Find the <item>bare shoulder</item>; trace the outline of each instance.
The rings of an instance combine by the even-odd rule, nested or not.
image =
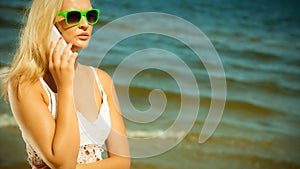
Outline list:
[[[99,78],[103,78],[108,80],[112,80],[111,76],[106,72],[104,70],[97,68],[96,67],[96,71],[99,77]]]
[[[113,81],[110,75],[106,72],[105,71],[98,68],[97,67],[96,71],[100,81],[104,88],[111,88],[113,85]]]
[[[95,69],[99,79],[100,80],[102,85],[103,85],[103,87],[111,85],[112,82],[112,78],[111,77],[108,73],[101,69],[94,67],[91,68]],[[86,70],[90,70],[91,66],[87,66],[87,65],[80,64],[81,67]]]
[[[41,99],[47,104],[49,103],[49,100],[45,91],[39,79],[35,80],[34,82],[30,82],[28,79],[27,81],[23,75],[18,81],[16,80],[11,80],[9,83],[9,91],[8,91],[11,98],[12,99],[14,98],[19,102],[23,100],[29,99],[33,97],[38,97]]]

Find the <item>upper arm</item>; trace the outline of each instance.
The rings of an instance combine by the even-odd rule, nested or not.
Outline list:
[[[125,126],[123,120],[122,115],[118,101],[113,82],[112,78],[106,73],[105,72],[98,69],[97,72],[104,89],[107,95],[108,103],[110,112],[111,126],[111,131],[108,138],[106,142],[108,150],[108,155],[111,156],[115,156],[130,157],[129,151],[128,140],[127,138]]]
[[[46,99],[43,94],[41,89],[43,88],[39,82],[37,82],[33,84],[26,83],[20,84],[19,88],[22,90],[18,91],[10,87],[9,88],[9,98],[12,111],[15,118],[26,140],[43,159],[46,163],[51,161],[52,150],[51,147],[53,139],[55,128],[55,121],[50,112],[48,108]]]

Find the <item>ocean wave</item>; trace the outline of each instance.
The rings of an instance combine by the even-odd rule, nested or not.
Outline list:
[[[277,116],[289,114],[294,114],[295,116],[299,116],[299,108],[296,104],[299,96],[295,95],[287,94],[285,89],[281,94],[276,87],[272,86],[256,86],[260,84],[250,84],[252,85],[241,83],[234,83],[229,82],[228,85],[230,87],[226,101],[225,111],[228,110],[238,112],[241,114],[249,115],[272,116]],[[155,89],[150,87],[141,85],[139,86],[135,85],[125,86],[117,84],[116,87],[117,92],[122,91],[124,97],[124,92],[128,87],[129,89],[128,97],[129,96],[133,104],[148,104],[148,99],[150,92]],[[201,91],[201,95],[195,96],[186,95],[177,91],[171,89],[163,90],[166,97],[168,105],[179,105],[181,102],[182,96],[192,99],[197,96],[200,101],[201,108],[209,108],[211,105],[211,100],[214,98],[211,98],[210,92],[204,93],[206,92]],[[282,106],[282,99],[290,100]],[[280,97],[273,98],[274,92],[276,92],[276,96],[282,96]],[[237,93],[231,91],[233,91],[240,91]],[[248,90],[241,90],[245,88]]]
[[[4,65],[0,65],[0,75],[7,72],[9,69],[10,68]]]
[[[151,138],[168,139],[177,139],[177,140],[184,137],[186,134],[186,132],[184,131],[179,131],[167,132],[163,130],[154,130],[150,131],[142,130],[128,130],[127,133],[128,137],[131,138]]]
[[[13,116],[8,114],[4,114],[0,115],[0,128],[11,127],[16,127],[18,126]]]
[[[298,92],[300,91],[300,82],[296,79],[298,79],[297,76],[293,76],[287,77],[289,76],[284,76],[280,79],[276,79],[275,74],[270,74],[264,78],[264,77],[260,75],[256,75],[256,77],[252,78],[250,78],[251,75],[243,77],[238,77],[238,75],[234,76],[235,75],[229,75],[227,74],[226,80],[229,86],[234,84],[235,85],[244,86],[248,86],[249,89],[254,87],[258,89],[272,93],[275,91],[280,92],[278,93]],[[264,72],[260,73],[264,75]],[[253,73],[253,77],[254,75],[256,73]]]
[[[8,72],[9,68],[5,66],[3,67],[0,66],[0,83],[2,83],[2,81],[4,73]]]
[[[0,9],[1,9],[0,14],[1,14],[0,21],[1,28],[15,28],[20,26],[20,23],[21,25],[23,21],[22,20],[24,12],[24,8],[13,7],[7,6],[3,7],[0,3]],[[15,17],[8,17],[12,15],[17,16]],[[2,1],[0,1],[1,4]],[[6,3],[9,4],[11,3]]]
[[[15,1],[11,1],[10,3],[8,3],[5,1],[0,1],[0,8],[4,8],[7,9],[9,8],[14,9],[18,9],[23,10],[28,6],[30,1],[28,0],[19,0]]]
[[[299,65],[300,61],[298,55],[299,52],[297,52],[297,58],[293,59],[290,56],[294,50],[290,49],[291,52],[286,51],[286,53],[285,54],[268,52],[264,51],[259,51],[259,49],[250,49],[252,50],[246,49],[242,50],[237,48],[233,49],[231,49],[221,50],[222,57],[225,61],[224,65],[232,65],[233,68],[237,68],[249,70],[255,70],[272,72],[279,73],[285,73],[290,74],[290,73],[299,75]]]

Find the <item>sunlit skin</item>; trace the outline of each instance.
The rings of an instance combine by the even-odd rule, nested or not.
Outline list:
[[[63,38],[67,43],[67,44],[72,45],[71,48],[72,52],[78,52],[78,50],[88,47],[90,39],[92,34],[93,26],[88,24],[85,17],[82,17],[81,21],[78,25],[74,26],[68,26],[66,23],[64,16],[57,16],[55,20],[55,24],[61,34]],[[83,10],[93,9],[89,0],[64,0],[60,11],[73,10],[80,10],[85,11]],[[57,87],[54,82],[53,76],[51,75],[49,71],[44,76],[45,81],[49,84],[50,88],[55,92],[57,92]],[[54,49],[55,45],[60,46],[56,44],[52,44]]]
[[[55,112],[56,118],[54,119],[51,112],[48,107],[51,101],[46,92],[42,84],[38,79],[33,83],[26,79],[26,74],[22,75],[23,82],[18,81],[14,82],[14,78],[10,83],[19,83],[19,88],[23,91],[21,95],[18,93],[18,89],[10,87],[8,93],[12,111],[26,141],[38,154],[42,159],[45,164],[51,168],[93,169],[98,168],[115,169],[119,168],[126,169],[130,169],[129,149],[126,134],[126,132],[121,113],[116,96],[112,79],[109,75],[100,69],[95,69],[100,80],[107,97],[111,123],[111,131],[106,141],[106,145],[108,152],[108,158],[94,163],[86,164],[77,164],[77,160],[80,144],[80,137],[78,121],[74,100],[74,78],[76,66],[88,69],[89,67],[77,63],[78,50],[88,46],[91,36],[93,26],[88,24],[84,16],[78,25],[70,27],[66,25],[64,16],[57,16],[55,24],[65,40],[68,44],[61,55],[60,50],[62,42],[62,38],[56,43],[50,43],[50,50],[48,54],[48,69],[42,78],[56,95],[56,110]],[[90,0],[64,0],[60,11],[72,10],[87,10],[92,8]],[[100,107],[102,98],[100,92],[94,93],[98,107]],[[68,53],[71,49],[74,52],[69,58]]]
[[[85,165],[79,164],[75,167],[78,169],[83,169],[106,168],[121,168],[123,169],[130,168],[130,159],[119,156],[120,155],[127,157],[129,157],[129,153],[127,139],[125,136],[126,132],[119,107],[118,101],[114,90],[114,86],[111,77],[106,73],[98,69],[97,72],[101,82],[108,96],[112,131],[109,136],[106,143],[107,145],[109,158],[98,162]],[[72,51],[76,52],[80,49],[88,47],[89,42],[92,34],[93,26],[88,24],[84,16],[78,26],[68,26],[65,21],[64,17],[60,16],[56,18],[56,25],[63,37],[67,43],[72,44]],[[73,10],[79,10],[84,11],[92,8],[90,0],[64,0],[62,7],[60,11]],[[98,99],[98,105],[100,108],[102,99],[98,92],[95,97]]]
[[[82,17],[82,19],[79,25],[75,26],[70,26],[66,25],[65,19],[64,16],[58,16],[56,19],[56,25],[58,29],[67,43],[72,43],[72,51],[75,52],[82,48],[87,48],[92,34],[93,26],[88,24],[85,17]],[[64,0],[63,3],[62,7],[60,11],[73,10],[80,10],[84,11],[92,8],[91,4],[89,0]]]

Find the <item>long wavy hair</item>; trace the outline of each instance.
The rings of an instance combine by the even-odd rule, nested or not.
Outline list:
[[[20,32],[19,38],[19,42],[18,47],[14,55],[14,59],[10,67],[9,71],[3,74],[2,89],[2,95],[6,100],[8,96],[8,85],[20,92],[19,84],[24,80],[33,83],[40,79],[38,78],[45,74],[48,69],[48,64],[49,42],[50,36],[52,31],[52,27],[55,21],[56,15],[61,8],[63,0],[33,0],[30,7],[25,13],[25,22]],[[9,82],[13,81],[13,83]]]

